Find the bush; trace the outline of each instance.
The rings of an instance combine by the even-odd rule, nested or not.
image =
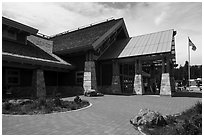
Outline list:
[[[29,114],[44,114],[48,113],[66,111],[75,110],[80,108],[85,107],[89,105],[89,102],[80,99],[80,101],[64,101],[62,100],[58,97],[57,97],[53,99],[41,99],[26,101],[15,101],[17,100],[7,101],[2,103],[2,108],[3,114],[22,114],[20,115]],[[14,103],[9,103],[12,102]]]
[[[54,98],[54,105],[57,106],[62,106],[62,103],[60,102],[62,102],[59,97],[55,97],[57,98]]]
[[[201,102],[197,102],[194,107],[195,111],[199,114],[202,114],[202,103]]]
[[[2,102],[2,108],[3,110],[7,110],[11,109],[12,105],[12,104],[8,102],[4,102],[3,104]]]

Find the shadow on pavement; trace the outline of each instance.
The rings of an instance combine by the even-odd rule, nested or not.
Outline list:
[[[197,92],[175,92],[173,96],[172,94],[172,97],[187,97],[198,98],[202,98],[202,93],[200,92],[201,93]]]

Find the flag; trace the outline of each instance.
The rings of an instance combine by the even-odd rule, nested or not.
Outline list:
[[[187,38],[189,39],[189,46],[192,46],[192,50],[195,51],[196,50],[196,46],[194,45],[190,39],[191,38]]]

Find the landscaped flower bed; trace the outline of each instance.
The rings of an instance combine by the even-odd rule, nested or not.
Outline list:
[[[32,100],[28,99],[8,100],[2,102],[2,112],[3,114],[22,115],[29,115],[40,114],[44,114],[56,112],[63,112],[68,111],[75,110],[89,106],[90,104],[88,101],[84,100],[82,100],[78,97],[77,97],[73,100],[75,101],[64,101],[59,98],[41,99]]]
[[[162,117],[159,113],[151,111],[149,111],[149,110],[142,113],[141,112],[130,121],[135,127],[139,127],[143,133],[150,135],[202,135],[202,103],[200,102],[199,101],[196,105],[189,109],[188,109],[180,114],[178,115],[169,115]]]

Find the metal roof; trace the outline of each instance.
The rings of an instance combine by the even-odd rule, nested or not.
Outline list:
[[[171,52],[171,46],[173,35],[174,30],[172,29],[170,30],[162,31],[154,33],[146,34],[147,35],[142,35],[130,38],[131,39],[126,39],[120,40],[115,43],[101,56],[100,60],[109,59],[119,58],[130,57],[134,56],[147,55],[159,53]],[[114,51],[115,53],[112,52]]]

